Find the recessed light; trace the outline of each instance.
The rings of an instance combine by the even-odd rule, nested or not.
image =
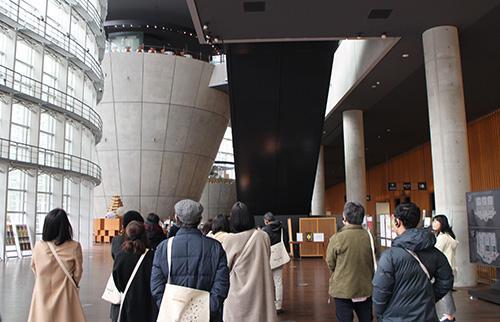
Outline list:
[[[376,88],[378,86],[374,84],[370,87],[372,88]]]
[[[386,32],[382,33],[380,37],[382,38],[380,39],[386,39],[387,38],[387,34],[385,33]]]
[[[407,53],[403,53],[402,56],[402,58],[408,58],[410,55]]]
[[[208,30],[208,25],[206,24],[203,25],[203,30]]]
[[[380,85],[380,81],[377,81],[376,84],[379,85]]]
[[[327,132],[328,131],[323,131],[323,134],[326,134]]]
[[[392,129],[388,128],[386,130],[387,133],[391,132],[391,130]]]

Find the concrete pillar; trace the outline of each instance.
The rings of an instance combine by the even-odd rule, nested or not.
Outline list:
[[[361,203],[366,209],[366,178],[365,155],[364,133],[363,114],[362,110],[349,110],[343,112],[343,128],[344,142],[346,189],[346,197],[347,201],[355,201]]]
[[[311,216],[325,216],[325,192],[324,159],[324,146],[320,146],[317,169],[311,204]]]
[[[469,260],[469,247],[465,193],[470,190],[470,170],[466,118],[459,41],[457,28],[453,26],[439,26],[428,30],[423,33],[423,42],[427,89],[429,114],[436,213],[447,215],[460,243],[456,255],[456,261],[458,269],[458,275],[455,279],[456,286],[473,286],[476,282],[476,270]]]

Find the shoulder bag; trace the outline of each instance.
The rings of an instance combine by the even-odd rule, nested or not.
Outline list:
[[[287,251],[283,241],[283,228],[281,228],[281,241],[271,246],[271,248],[270,265],[272,270],[279,268],[286,264],[290,261],[290,257]]]
[[[78,288],[79,288],[72,275],[70,274],[62,260],[57,253],[52,242],[46,242],[50,250],[54,256],[60,267],[68,278],[73,286],[78,290]]]
[[[377,262],[375,252],[374,240],[372,235],[369,229],[366,230],[369,236],[371,246],[373,262],[374,269],[374,273],[377,269]]]
[[[168,277],[160,307],[157,322],[208,322],[210,319],[210,293],[206,291],[191,288],[172,284],[170,283],[172,262],[172,246],[174,237],[168,239],[167,250]]]
[[[127,283],[127,285],[124,293],[122,293],[117,289],[114,280],[112,272],[109,277],[104,291],[102,295],[102,299],[112,304],[118,305],[121,304],[136,273],[145,256],[149,249],[145,249],[147,250],[142,254],[135,267],[132,274]]]
[[[416,259],[424,273],[425,273],[429,281],[430,279],[431,281],[431,277],[426,267],[425,266],[414,252],[408,249],[405,249],[406,251]]]

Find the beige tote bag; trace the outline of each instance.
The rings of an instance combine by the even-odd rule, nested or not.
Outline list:
[[[271,246],[271,248],[270,265],[272,270],[281,267],[286,264],[290,261],[290,257],[287,251],[283,241],[283,228],[281,228],[281,241],[276,244]]]
[[[171,267],[172,265],[171,261],[172,247],[174,237],[168,239],[167,252],[167,257],[169,274],[161,304],[158,317],[157,322],[210,322],[210,294],[209,292],[181,286],[170,284]]]

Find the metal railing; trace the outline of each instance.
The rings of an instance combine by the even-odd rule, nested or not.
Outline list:
[[[101,118],[95,110],[82,101],[64,92],[49,86],[41,82],[21,74],[0,64],[0,90],[12,93],[17,96],[28,97],[28,99],[49,109],[65,114],[74,119],[82,123],[90,129],[94,135],[97,143],[101,140],[103,123]]]
[[[209,175],[209,179],[215,179],[234,180],[235,178],[235,167],[234,162],[226,161],[214,161]]]
[[[152,53],[169,55],[182,56],[187,58],[191,58],[205,61],[210,63],[212,56],[199,52],[190,51],[185,49],[176,48],[168,46],[148,45],[143,44],[138,47],[142,48],[127,46],[119,46],[108,41],[106,43],[106,52],[128,52],[137,53],[135,52]],[[117,46],[113,49],[113,45]]]
[[[66,1],[71,4],[74,3],[78,5],[74,7],[76,8],[76,9],[82,16],[86,15],[89,15],[94,24],[94,30],[93,28],[94,33],[98,34],[102,28],[103,22],[99,13],[99,12],[95,6],[88,0],[73,0],[69,1]]]
[[[101,182],[101,168],[96,164],[91,161],[68,154],[35,146],[12,141],[5,139],[0,139],[0,158],[9,161],[37,168],[42,167],[46,170],[52,169],[56,172],[69,172],[89,178],[93,182],[98,186]]]
[[[70,55],[76,57],[81,63],[90,68],[89,70],[92,72],[89,76],[96,81],[103,81],[103,73],[100,65],[96,58],[89,51],[84,48],[70,35],[64,33],[57,28],[46,21],[41,17],[37,17],[34,13],[29,11],[18,4],[10,0],[6,0],[2,6],[0,6],[0,13],[6,16],[21,26],[12,26],[27,34],[32,33],[49,41]]]

